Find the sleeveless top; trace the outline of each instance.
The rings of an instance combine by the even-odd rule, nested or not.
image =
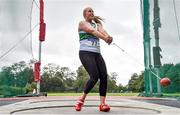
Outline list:
[[[95,36],[80,29],[79,30],[79,36],[80,40],[79,38],[80,44],[80,51],[88,51],[98,53],[100,53],[100,43],[99,38],[98,38]],[[97,25],[94,23],[90,23],[92,27],[96,29],[97,31]]]

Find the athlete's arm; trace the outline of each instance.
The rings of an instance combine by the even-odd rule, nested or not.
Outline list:
[[[97,22],[98,31],[106,36],[110,36],[103,28],[102,24],[98,23]]]
[[[102,25],[103,24],[97,23],[98,29],[98,31],[109,38],[107,42],[108,44],[112,44],[110,43],[114,40],[113,39],[104,29]]]
[[[107,37],[109,36],[106,36],[95,29],[86,22],[85,21],[81,21],[79,24],[79,29],[80,29],[88,33],[90,33],[97,37],[102,39],[103,40],[107,42],[109,38]]]

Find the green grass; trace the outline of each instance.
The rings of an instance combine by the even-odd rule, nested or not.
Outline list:
[[[180,97],[180,92],[178,93],[163,93],[163,96],[172,97]]]
[[[49,91],[48,96],[79,96],[83,93],[50,93]],[[107,96],[136,96],[139,94],[137,93],[107,93]],[[99,96],[99,93],[89,93],[88,96]]]
[[[56,93],[48,92],[48,96],[79,96],[83,93]],[[139,93],[107,93],[107,96],[138,96]],[[180,93],[163,93],[163,97],[173,97],[171,98],[176,97],[180,97]],[[88,96],[99,96],[99,93],[89,93]]]

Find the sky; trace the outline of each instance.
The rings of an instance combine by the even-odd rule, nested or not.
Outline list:
[[[95,15],[102,16],[105,20],[103,24],[105,29],[113,38],[113,42],[124,50],[126,52],[122,52],[117,46],[113,45],[108,45],[103,41],[101,39],[101,53],[104,58],[107,67],[108,73],[115,72],[117,73],[117,84],[127,85],[130,78],[133,73],[137,73],[140,74],[144,70],[143,57],[144,59],[143,51],[143,35],[141,14],[140,5],[140,0],[44,0],[45,4],[45,14],[44,20],[47,26],[46,31],[46,40],[42,44],[42,65],[45,65],[49,63],[54,63],[64,67],[64,66],[69,67],[72,71],[76,71],[81,64],[78,53],[79,51],[79,46],[78,25],[79,21],[84,20],[83,17],[82,12],[85,7],[92,7],[94,11]],[[39,15],[38,8],[34,3],[32,11],[32,15],[30,15],[31,4],[32,0],[13,0],[13,2],[10,0],[0,0],[0,19],[4,21],[0,21],[0,38],[2,38],[0,44],[1,47],[0,50],[1,55],[4,52],[21,38],[30,30],[30,24],[33,28],[39,21]],[[161,10],[162,29],[160,29],[160,38],[163,38],[160,44],[162,47],[163,52],[162,54],[163,56],[162,63],[178,62],[180,58],[179,54],[180,42],[178,38],[173,9],[172,7],[168,7],[169,2],[164,2],[161,0],[160,2],[163,7]],[[16,62],[23,59],[32,59],[33,57],[38,60],[38,27],[33,30],[32,35],[32,44],[31,41],[31,36],[29,36],[14,49],[6,56],[1,59],[0,65],[1,67],[9,63]],[[172,15],[168,16],[167,11]],[[151,31],[151,36],[153,36],[153,31]],[[171,32],[169,29],[166,28],[171,28]],[[36,1],[38,5],[38,0],[36,0]],[[31,18],[31,24],[29,23]],[[151,30],[153,28],[151,25]],[[152,21],[152,15],[151,18]]]

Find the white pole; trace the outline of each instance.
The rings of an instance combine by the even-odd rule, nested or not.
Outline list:
[[[40,75],[41,71],[41,41],[39,41],[39,64],[40,62],[39,69],[39,81],[37,81],[37,93],[39,96],[40,92],[40,85],[41,73]]]

